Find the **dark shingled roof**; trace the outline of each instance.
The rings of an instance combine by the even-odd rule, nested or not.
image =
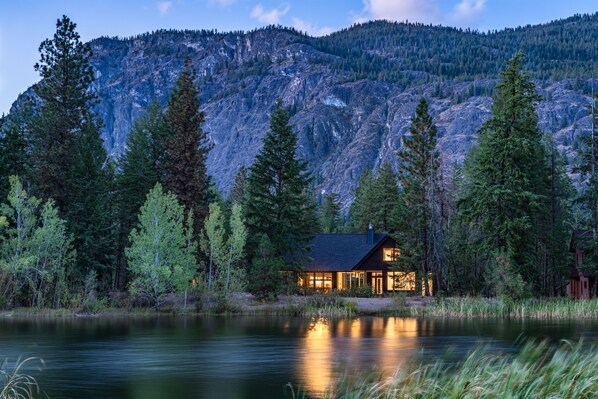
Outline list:
[[[318,234],[313,238],[311,252],[305,254],[305,256],[313,261],[304,263],[304,271],[350,271],[355,267],[384,241],[387,235],[383,234],[374,234],[374,244],[367,244],[367,234]]]

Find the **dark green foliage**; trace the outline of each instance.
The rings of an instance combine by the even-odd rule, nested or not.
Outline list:
[[[114,179],[114,169],[104,166],[107,157],[99,133],[95,124],[91,122],[84,125],[78,133],[73,162],[66,176],[72,191],[67,206],[64,211],[70,232],[74,237],[73,244],[77,251],[78,270],[72,276],[81,282],[90,271],[96,271],[102,283],[102,288],[110,287],[112,280],[112,270],[114,251],[114,233],[115,229],[113,204],[114,194],[112,183]]]
[[[172,135],[166,142],[165,150],[166,156],[161,169],[165,190],[174,193],[187,211],[193,213],[195,235],[199,232],[207,214],[209,196],[208,192],[209,182],[206,166],[206,158],[209,150],[207,134],[202,129],[204,118],[203,113],[199,111],[199,93],[194,84],[195,72],[191,67],[189,59],[186,59],[184,68],[180,73],[170,98],[166,114],[166,119],[171,126],[173,131]]]
[[[247,199],[245,203],[245,211],[250,237],[268,236],[273,248],[274,256],[293,255],[300,257],[307,249],[317,225],[314,203],[307,193],[311,180],[306,170],[306,163],[297,159],[297,139],[289,122],[288,113],[283,109],[282,100],[278,100],[276,108],[271,116],[270,129],[263,141],[263,147],[256,157],[248,178],[247,187]],[[254,240],[253,247],[258,246]]]
[[[436,148],[436,128],[428,111],[428,104],[423,97],[417,106],[415,115],[412,119],[409,135],[403,137],[403,149],[397,153],[400,160],[399,173],[399,178],[403,191],[402,199],[404,206],[397,209],[397,240],[404,249],[402,255],[408,259],[412,269],[418,270],[425,277],[431,272],[435,273],[438,285],[441,264],[440,253],[441,246],[440,216],[438,210],[438,205],[440,200],[439,185],[439,154]]]
[[[519,49],[524,48],[531,59],[528,65],[532,77],[539,80],[573,78],[591,78],[594,70],[593,60],[598,59],[598,48],[594,45],[598,28],[598,14],[584,14],[535,26],[528,26],[485,33],[448,27],[425,25],[418,23],[404,23],[377,21],[359,24],[324,37],[315,39],[303,38],[323,53],[317,61],[327,64],[332,64],[333,68],[346,71],[349,79],[378,79],[398,83],[405,86],[417,83],[450,79],[470,80],[496,77],[506,61]]]
[[[32,177],[35,191],[41,198],[53,198],[61,212],[65,211],[71,195],[72,188],[65,175],[71,168],[74,162],[78,137],[84,125],[90,122],[91,107],[95,104],[96,96],[89,88],[93,80],[93,72],[89,62],[91,55],[90,45],[81,42],[79,34],[75,30],[76,25],[64,15],[57,23],[57,29],[52,40],[47,39],[40,44],[40,62],[35,65],[35,70],[39,72],[43,80],[34,87],[35,92],[41,101],[41,105],[29,124],[32,141]]]
[[[377,207],[374,201],[375,187],[375,179],[370,168],[366,168],[362,173],[358,181],[358,185],[354,192],[354,199],[349,211],[348,230],[354,232],[363,232],[367,231],[369,224],[374,222]]]
[[[120,173],[117,177],[117,209],[118,221],[115,286],[119,289],[125,289],[126,283],[126,261],[124,252],[131,229],[137,219],[136,215],[146,199],[147,194],[160,180],[160,168],[164,161],[164,148],[166,141],[172,133],[172,129],[165,119],[157,101],[153,101],[148,108],[146,115],[137,120],[127,138],[126,149],[119,161]]]
[[[334,193],[329,193],[324,196],[322,205],[321,205],[319,218],[320,222],[321,232],[326,233],[335,233],[340,232],[342,226],[341,225],[340,204],[338,201],[338,194]]]
[[[241,166],[238,171],[230,194],[230,201],[234,204],[241,204],[243,201],[245,196],[246,188],[247,174],[247,170],[245,166]]]
[[[34,89],[40,100],[40,105],[29,121],[28,128],[31,139],[31,179],[34,191],[42,198],[52,198],[67,222],[68,229],[75,235],[74,245],[78,255],[78,267],[70,275],[80,282],[90,270],[95,270],[106,284],[110,279],[109,270],[113,253],[111,196],[110,191],[112,175],[109,170],[104,168],[107,158],[99,134],[99,123],[90,109],[96,104],[96,97],[90,86],[93,80],[93,71],[90,65],[91,51],[90,46],[81,42],[79,34],[75,30],[76,25],[64,16],[57,23],[57,29],[52,40],[45,40],[40,46],[40,62],[34,66],[43,79]]]
[[[261,234],[258,238],[258,246],[254,254],[253,260],[251,264],[249,276],[249,290],[258,298],[264,300],[276,300],[277,296],[281,289],[282,283],[282,277],[280,271],[284,266],[284,260],[275,254],[275,249],[272,245],[267,235]]]
[[[9,189],[9,184],[8,177],[12,175],[25,177],[29,169],[29,155],[30,151],[27,122],[31,116],[32,110],[31,105],[26,103],[18,112],[12,113],[10,117],[5,116],[0,119],[0,199],[4,199],[8,195]]]
[[[497,264],[492,260],[500,255],[513,271],[520,274],[527,283],[538,282],[537,269],[534,264],[535,247],[542,207],[546,200],[548,171],[545,162],[545,151],[542,145],[534,106],[540,98],[535,92],[535,87],[522,67],[524,54],[520,52],[508,63],[506,70],[502,72],[492,109],[492,116],[480,129],[478,146],[470,151],[465,162],[464,195],[461,207],[464,217],[480,229],[479,245],[490,264]]]
[[[392,219],[399,200],[399,190],[397,182],[397,178],[389,162],[384,162],[378,171],[374,184],[373,202],[374,200],[374,217],[372,221],[377,231],[384,232],[390,232],[392,228]]]

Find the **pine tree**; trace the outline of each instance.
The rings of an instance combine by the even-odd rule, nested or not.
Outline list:
[[[207,144],[208,138],[202,127],[204,116],[199,110],[199,94],[194,84],[195,74],[191,67],[189,59],[186,59],[184,68],[180,73],[170,98],[165,118],[172,127],[172,135],[166,142],[165,150],[166,156],[161,171],[165,189],[175,194],[188,213],[192,211],[195,222],[194,230],[198,233],[203,225],[204,220],[208,213],[209,190],[209,181],[206,166],[206,159],[209,148]]]
[[[592,239],[585,242],[585,247],[586,255],[584,261],[586,267],[592,271],[598,270],[598,111],[596,108],[596,97],[592,97],[590,106],[591,126],[589,134],[585,135],[580,138],[579,164],[574,170],[580,172],[585,180],[585,183],[578,198],[578,202],[582,204],[584,212],[584,227],[591,230]]]
[[[392,218],[399,199],[399,190],[397,182],[397,178],[391,167],[390,163],[386,160],[378,171],[374,184],[373,192],[373,200],[375,205],[374,212],[374,217],[372,221],[376,229],[382,232],[390,232],[392,228]]]
[[[236,174],[234,183],[230,195],[230,199],[233,204],[241,204],[243,201],[245,196],[247,175],[247,170],[245,166],[241,166]]]
[[[374,197],[375,191],[375,178],[372,173],[371,169],[367,168],[361,174],[356,188],[354,192],[354,200],[350,207],[349,214],[348,229],[353,232],[357,232],[362,233],[366,231],[371,222],[373,225],[376,214],[376,205]]]
[[[395,229],[399,232],[398,241],[405,249],[405,256],[410,251],[413,265],[417,267],[423,278],[427,279],[429,273],[435,273],[437,285],[440,281],[439,276],[441,261],[439,257],[439,229],[439,213],[437,207],[439,196],[438,184],[439,178],[439,156],[436,146],[436,138],[437,130],[428,111],[428,104],[423,97],[417,106],[415,115],[412,119],[409,136],[403,136],[403,149],[397,153],[400,160],[399,173],[399,179],[404,192],[403,197],[405,214],[399,215],[399,222],[404,225]],[[429,296],[428,284],[425,284],[425,293]]]
[[[60,215],[67,220],[68,229],[75,234],[75,246],[78,256],[77,269],[71,276],[80,283],[92,268],[98,272],[102,280],[107,283],[110,279],[113,250],[111,233],[112,229],[111,198],[108,188],[112,185],[110,171],[105,168],[107,158],[99,133],[100,122],[91,110],[97,101],[96,95],[90,88],[93,78],[93,71],[90,63],[91,47],[81,42],[79,34],[75,31],[76,25],[65,15],[57,23],[57,28],[53,38],[45,40],[40,46],[40,61],[34,67],[44,79],[33,88],[41,101],[28,126],[31,138],[31,177],[33,189],[40,197],[55,199]]]
[[[6,198],[10,189],[9,180],[9,176],[14,175],[24,177],[29,173],[30,153],[29,137],[27,123],[32,114],[32,108],[27,101],[17,112],[13,112],[10,117],[5,116],[0,119],[0,198]]]
[[[323,202],[320,211],[320,225],[322,233],[336,233],[341,231],[341,223],[340,204],[338,201],[338,194],[334,193],[329,193],[324,196]]]
[[[35,92],[41,101],[41,105],[29,124],[32,140],[32,175],[35,191],[41,197],[54,199],[59,209],[63,214],[69,203],[72,188],[66,174],[71,168],[77,153],[76,142],[83,127],[90,119],[91,109],[96,101],[95,93],[89,89],[93,79],[93,72],[89,62],[92,53],[89,44],[81,43],[79,34],[75,30],[76,24],[64,15],[57,23],[57,28],[53,38],[44,40],[40,46],[40,61],[35,64],[35,70],[39,72],[43,80],[33,87]]]
[[[274,256],[291,255],[301,256],[307,249],[317,225],[314,203],[307,194],[311,179],[306,170],[307,164],[297,158],[297,139],[289,122],[289,114],[283,109],[282,100],[279,99],[270,121],[270,129],[263,141],[263,147],[257,156],[249,174],[247,185],[247,199],[245,203],[245,211],[250,237],[267,236],[272,246]],[[252,246],[257,248],[257,242],[253,242]]]
[[[479,143],[467,156],[464,169],[464,195],[460,208],[467,220],[479,226],[481,237],[480,243],[489,265],[488,276],[493,276],[490,288],[496,293],[502,288],[496,284],[507,283],[506,295],[509,295],[509,282],[522,278],[530,284],[538,281],[535,260],[536,255],[535,246],[538,235],[537,227],[545,197],[548,171],[545,162],[545,151],[541,141],[541,133],[538,127],[534,104],[541,99],[535,92],[535,87],[522,67],[524,56],[520,51],[507,65],[496,88],[496,94],[492,108],[492,116],[479,130]]]

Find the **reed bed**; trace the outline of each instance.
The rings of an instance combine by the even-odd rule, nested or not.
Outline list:
[[[421,317],[427,316],[436,317],[467,318],[519,318],[542,319],[593,319],[598,318],[598,299],[582,300],[574,300],[566,298],[542,299],[528,299],[515,301],[499,299],[477,298],[446,298],[424,307],[414,307],[409,309],[410,316]]]
[[[551,346],[545,342],[527,342],[517,355],[495,354],[487,348],[479,348],[470,353],[463,362],[457,365],[440,361],[429,365],[423,364],[410,366],[397,370],[393,376],[385,379],[373,376],[345,378],[325,398],[332,399],[389,399],[393,398],[410,399],[452,399],[511,398],[516,399],[537,398],[588,399],[598,397],[598,350],[583,345],[566,343],[557,347]],[[305,394],[296,390],[290,390],[292,398],[304,398]]]
[[[38,397],[40,393],[39,385],[34,377],[25,372],[26,364],[39,361],[35,358],[28,358],[23,360],[19,359],[13,367],[9,367],[8,361],[4,361],[0,369],[0,399],[32,399]],[[44,363],[40,360],[39,360],[42,364]]]

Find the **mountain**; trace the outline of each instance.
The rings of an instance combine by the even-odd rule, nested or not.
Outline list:
[[[439,141],[445,165],[461,161],[476,138],[476,132],[490,114],[492,90],[506,61],[522,48],[527,52],[529,71],[544,99],[538,106],[541,128],[556,139],[559,148],[571,162],[574,158],[578,136],[591,127],[587,107],[598,50],[598,14],[576,16],[546,24],[486,33],[435,26],[377,21],[356,25],[322,38],[313,38],[292,29],[273,26],[249,32],[183,31],[159,31],[130,38],[99,38],[91,41],[95,74],[94,88],[101,99],[95,110],[104,122],[102,136],[109,154],[116,157],[123,151],[126,137],[132,125],[155,97],[164,107],[185,58],[190,57],[198,75],[202,107],[206,117],[205,127],[213,146],[208,158],[208,169],[222,191],[228,193],[240,165],[249,166],[261,146],[261,140],[268,128],[270,113],[279,97],[290,107],[291,119],[299,138],[300,155],[308,160],[319,192],[337,192],[346,206],[359,176],[366,167],[378,168],[385,159],[397,166],[396,150],[401,147],[401,137],[406,133],[420,96],[426,96],[439,133]]]

